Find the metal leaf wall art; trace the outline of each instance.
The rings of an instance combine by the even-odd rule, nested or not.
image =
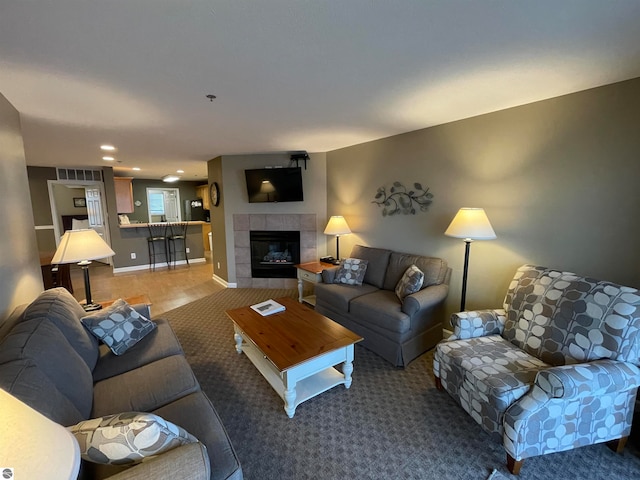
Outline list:
[[[395,181],[388,191],[384,186],[378,188],[374,201],[370,202],[382,207],[382,215],[383,217],[401,214],[408,215],[415,215],[418,209],[421,211],[427,211],[432,202],[433,196],[428,187],[423,187],[421,183],[415,182],[412,189],[408,189],[401,182]]]

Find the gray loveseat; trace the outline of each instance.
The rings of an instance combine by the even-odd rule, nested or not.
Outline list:
[[[357,333],[365,339],[360,343],[396,366],[406,366],[414,359],[436,345],[442,338],[442,318],[436,313],[447,297],[451,270],[443,259],[395,252],[390,250],[355,245],[349,257],[366,260],[368,264],[362,285],[356,286],[333,283],[337,267],[323,271],[323,283],[316,284],[316,311],[330,318]],[[415,264],[424,274],[424,282],[420,291],[406,296],[401,303],[394,290],[407,268]]]
[[[175,478],[206,479],[243,479],[242,470],[229,438],[214,407],[201,389],[168,322],[162,319],[154,320],[157,327],[122,355],[116,356],[83,327],[79,319],[86,314],[78,302],[62,287],[44,292],[29,305],[20,307],[0,326],[0,387],[52,420],[64,426],[74,425],[86,419],[132,411],[153,413],[183,428],[200,442],[183,445],[131,467],[99,465],[83,461],[79,478],[143,479]],[[147,305],[137,305],[134,309],[149,318]]]

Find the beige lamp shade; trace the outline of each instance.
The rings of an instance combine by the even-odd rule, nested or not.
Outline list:
[[[456,215],[445,232],[445,235],[453,237],[474,240],[488,240],[495,239],[496,235],[486,214],[483,208],[461,208]]]
[[[343,216],[331,216],[327,225],[324,231],[324,234],[329,235],[333,235],[338,236],[352,233],[346,221]]]
[[[62,237],[57,250],[51,262],[53,264],[78,263],[84,261],[100,259],[113,256],[115,253],[103,239],[98,234],[95,230],[89,229],[81,230],[68,230]]]
[[[77,479],[80,465],[80,449],[75,437],[61,425],[57,424],[0,388],[0,466],[4,469],[13,469],[13,477],[3,478],[28,479]]]

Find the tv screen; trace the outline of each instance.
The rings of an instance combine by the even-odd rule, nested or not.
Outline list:
[[[292,168],[281,168],[255,169],[245,170],[246,181],[247,185],[248,199],[250,203],[273,202],[290,202],[303,201],[303,193],[301,167],[294,167]]]

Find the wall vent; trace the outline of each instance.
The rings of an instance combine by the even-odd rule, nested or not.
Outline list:
[[[57,168],[57,180],[67,180],[90,181],[103,181],[102,174],[101,170],[80,169],[70,168]]]

